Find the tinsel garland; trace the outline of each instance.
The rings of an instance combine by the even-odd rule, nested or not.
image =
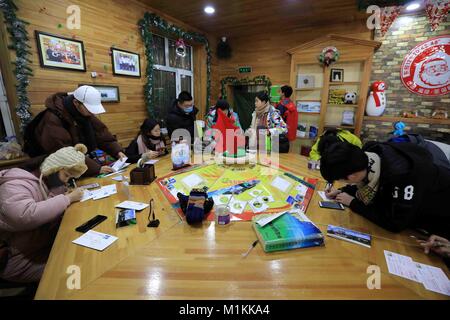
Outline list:
[[[164,19],[153,13],[146,12],[143,19],[141,19],[138,23],[144,43],[147,60],[147,67],[146,72],[147,82],[144,87],[146,104],[150,116],[161,121],[159,112],[154,110],[153,105],[153,78],[154,56],[152,30],[154,28],[173,34],[178,38],[188,41],[192,41],[204,44],[207,55],[206,63],[207,65],[207,87],[206,110],[210,107],[211,83],[211,50],[207,37],[197,32],[190,32],[171,24]]]
[[[221,82],[221,95],[222,99],[226,99],[227,98],[226,85],[262,85],[266,86],[268,91],[270,91],[270,86],[271,88],[272,84],[269,77],[264,76],[257,76],[252,79],[248,78],[249,77],[245,78],[239,79],[235,77],[227,77],[222,79]]]
[[[31,54],[28,33],[26,29],[28,23],[16,17],[17,7],[12,0],[0,0],[0,8],[3,13],[4,19],[10,36],[11,44],[9,45],[9,49],[14,50],[16,55],[16,60],[12,63],[15,65],[14,72],[16,79],[16,93],[18,101],[16,108],[16,113],[20,120],[21,129],[22,131],[31,120],[32,116],[29,111],[30,107],[30,103],[27,92],[27,88],[29,84],[29,76],[32,76],[32,70],[28,65],[32,63],[29,58]]]

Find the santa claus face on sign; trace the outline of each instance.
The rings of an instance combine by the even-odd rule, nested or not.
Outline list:
[[[444,86],[448,84],[450,80],[450,56],[445,53],[438,53],[428,58],[417,66],[416,71],[414,77],[417,83],[424,87],[427,87],[431,88],[435,87]]]

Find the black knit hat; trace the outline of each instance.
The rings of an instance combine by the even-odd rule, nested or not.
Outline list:
[[[352,174],[368,168],[368,158],[364,151],[358,147],[347,142],[337,142],[332,145],[325,151],[320,160],[320,165],[322,177],[329,182],[333,182],[337,180],[345,179]]]

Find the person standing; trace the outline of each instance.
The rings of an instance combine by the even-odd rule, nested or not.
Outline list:
[[[292,87],[286,85],[281,87],[281,98],[280,102],[275,106],[280,112],[283,119],[287,125],[288,129],[287,137],[290,142],[296,141],[298,122],[298,112],[295,103],[291,99],[293,91]]]
[[[191,142],[193,143],[195,136],[195,126],[196,116],[199,111],[194,105],[194,101],[192,95],[186,91],[182,91],[174,102],[170,111],[167,117],[166,122],[169,135],[172,141],[179,137],[172,137],[172,133],[177,129],[184,129],[188,131],[191,137]]]

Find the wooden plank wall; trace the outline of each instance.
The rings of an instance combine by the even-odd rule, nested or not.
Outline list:
[[[287,31],[278,31],[275,25],[272,32],[266,32],[250,37],[241,37],[229,39],[233,52],[233,56],[228,60],[220,60],[219,65],[219,81],[225,77],[229,76],[242,77],[248,77],[252,78],[259,75],[263,75],[267,76],[271,79],[273,84],[288,84],[290,80],[290,67],[291,61],[290,56],[286,51],[303,43],[310,41],[327,34],[340,34],[363,39],[372,39],[372,33],[368,30],[364,21],[357,21],[350,24],[329,25],[323,26],[316,26],[308,28],[294,29]],[[237,70],[238,66],[251,66],[253,69],[251,74],[239,74]]]
[[[59,91],[71,92],[81,83],[89,83],[115,85],[120,87],[120,103],[113,103],[103,104],[108,112],[99,117],[118,138],[124,147],[134,138],[142,121],[148,116],[145,108],[143,87],[146,82],[145,78],[146,62],[143,45],[137,23],[143,16],[146,11],[155,12],[181,27],[199,32],[204,33],[135,0],[40,0],[15,0],[19,9],[18,16],[31,24],[28,28],[32,55],[32,66],[34,74],[29,87],[29,95],[32,105],[32,113],[35,114],[43,109],[45,100],[49,95]],[[84,42],[86,53],[87,72],[46,69],[40,67],[34,32],[37,30],[80,40]],[[111,58],[109,52],[112,45],[125,50],[139,53],[141,57],[142,78],[136,78],[113,76],[112,71]],[[69,30],[64,27],[59,29],[58,24],[65,25],[68,15],[65,9],[70,5],[79,5],[81,9],[81,30]],[[196,99],[196,105],[204,109],[206,97],[203,99]],[[92,70],[102,75],[96,79],[91,78]],[[201,75],[198,80],[206,84],[205,76]],[[213,68],[217,68],[217,62],[213,60]],[[206,95],[206,90],[202,89],[201,93]],[[206,66],[199,69],[205,72]],[[214,44],[215,39],[209,36]],[[211,44],[214,51],[215,45]]]

